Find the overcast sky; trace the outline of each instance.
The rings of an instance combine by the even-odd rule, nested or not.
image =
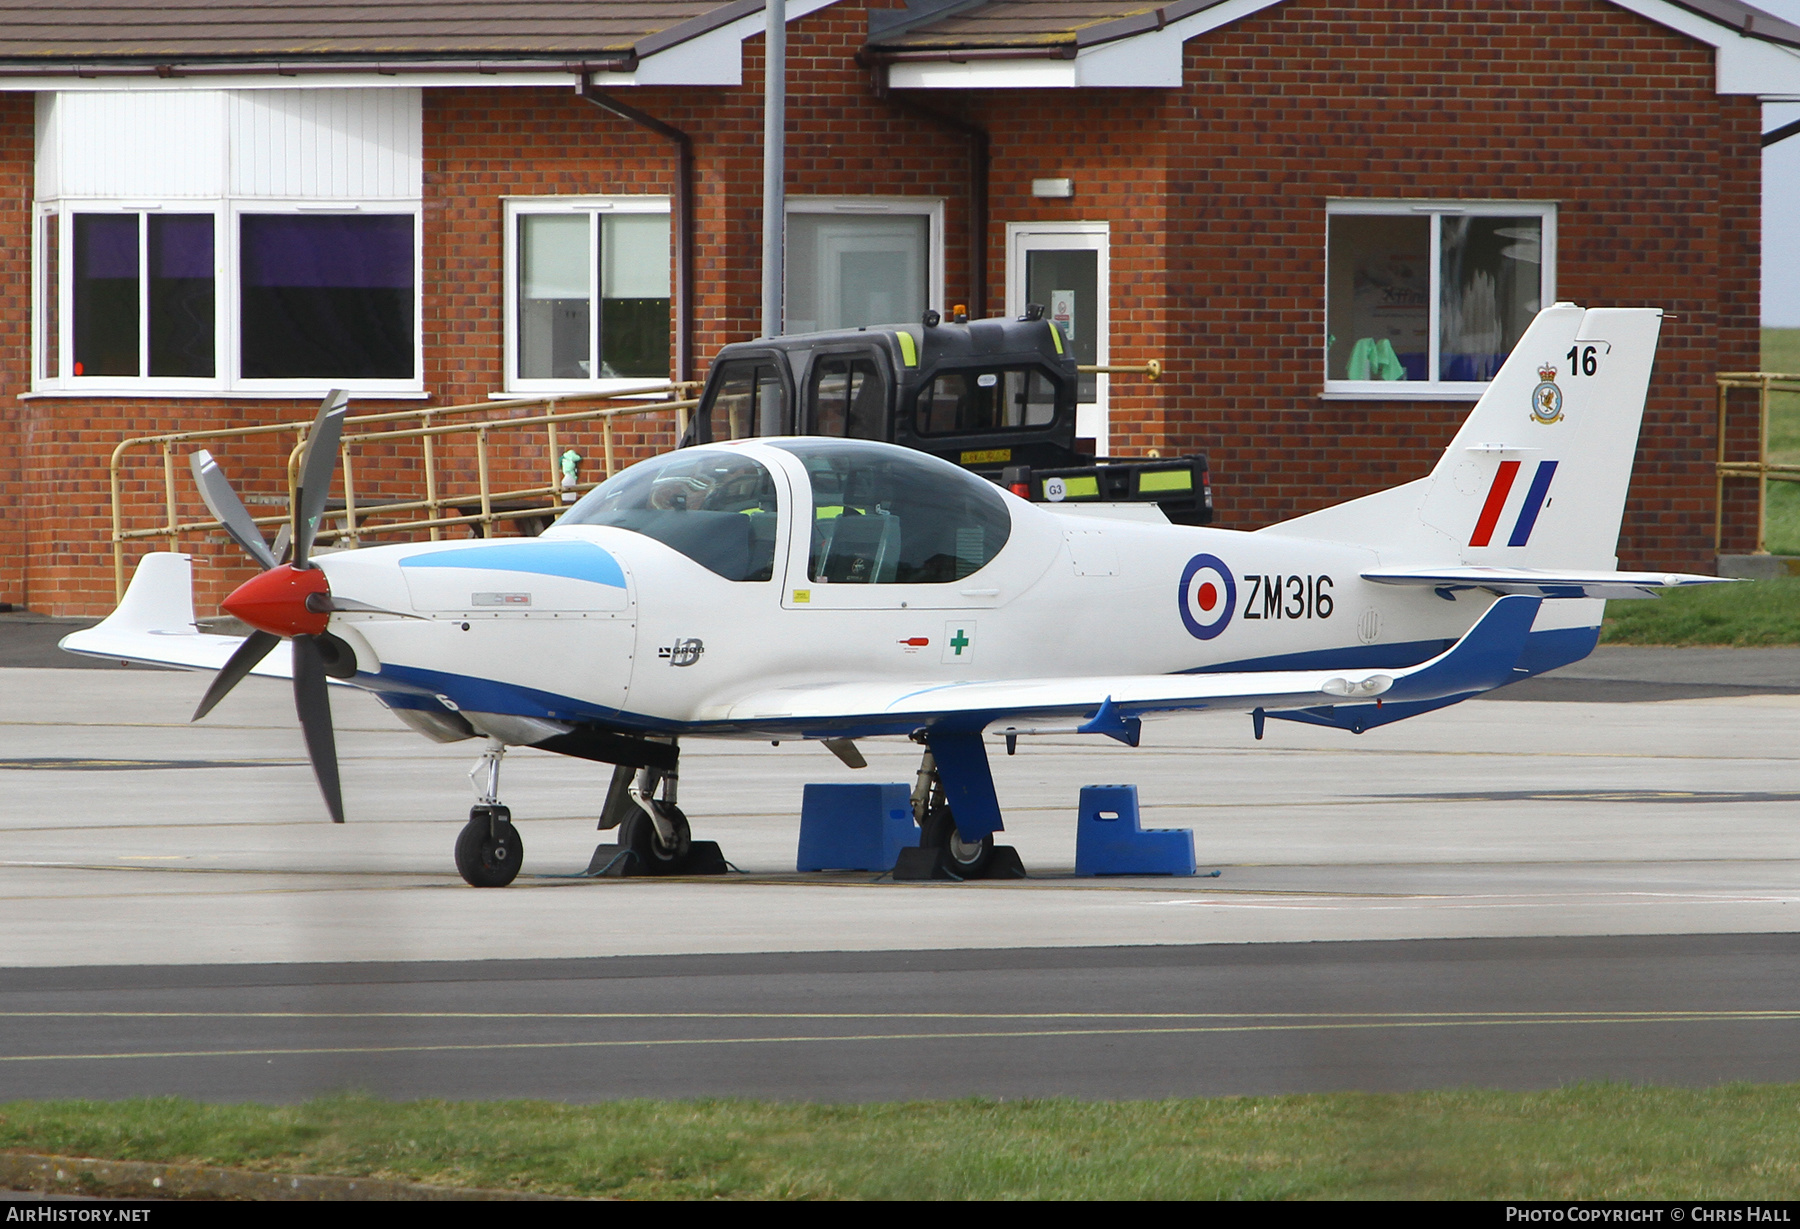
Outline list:
[[[1800,134],[1764,150],[1763,265],[1763,324],[1770,327],[1800,327]],[[1800,103],[1790,104],[1764,104],[1764,131],[1800,119]],[[1756,6],[1792,22],[1800,23],[1800,0],[1753,0]]]

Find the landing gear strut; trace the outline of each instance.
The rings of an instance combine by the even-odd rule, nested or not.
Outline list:
[[[933,753],[928,748],[924,753],[913,793],[914,815],[921,828],[920,849],[937,851],[944,866],[962,879],[982,877],[986,873],[995,847],[991,832],[972,842],[964,840],[956,828],[954,817],[945,796]]]
[[[586,873],[590,876],[609,877],[723,874],[728,869],[716,841],[693,841],[689,821],[677,804],[678,773],[675,768],[617,766],[599,822],[600,829],[617,828],[617,845],[598,845]]]
[[[920,846],[902,851],[892,873],[896,880],[999,878],[1024,878],[1026,873],[1014,848],[995,844],[993,828],[970,840],[957,825],[951,801],[953,795],[975,815],[989,814],[995,829],[999,826],[999,814],[980,734],[926,736],[922,731],[913,738],[926,745],[912,794],[913,814],[921,829]],[[939,763],[945,758],[953,771],[948,787]]]
[[[499,739],[489,738],[482,757],[471,770],[470,777],[479,800],[471,809],[469,820],[455,842],[455,861],[459,872],[469,885],[479,887],[505,887],[517,877],[522,861],[523,845],[508,808],[499,804],[497,796],[500,765],[507,748]]]

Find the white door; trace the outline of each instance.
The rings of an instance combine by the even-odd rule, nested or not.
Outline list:
[[[1022,315],[1028,303],[1041,304],[1047,317],[1062,328],[1078,364],[1105,366],[1110,360],[1109,331],[1109,225],[1103,221],[1054,224],[1007,224],[1007,312],[1012,316]],[[1093,440],[1098,456],[1109,455],[1108,376],[1088,374],[1081,377],[1077,416],[1077,437]]]

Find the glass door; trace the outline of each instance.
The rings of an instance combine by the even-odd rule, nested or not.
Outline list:
[[[1105,365],[1109,362],[1108,223],[1008,224],[1007,314],[1021,316],[1029,303],[1043,306],[1046,316],[1062,331],[1078,365]],[[1078,389],[1077,438],[1092,441],[1098,456],[1108,456],[1107,376],[1083,374]]]

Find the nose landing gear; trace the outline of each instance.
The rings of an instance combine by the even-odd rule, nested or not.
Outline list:
[[[478,797],[478,803],[471,808],[469,820],[455,842],[455,860],[458,871],[467,883],[476,887],[505,887],[515,879],[522,863],[523,845],[508,808],[499,804],[497,795],[500,765],[507,748],[499,739],[489,738],[482,757],[471,769],[470,778]]]

